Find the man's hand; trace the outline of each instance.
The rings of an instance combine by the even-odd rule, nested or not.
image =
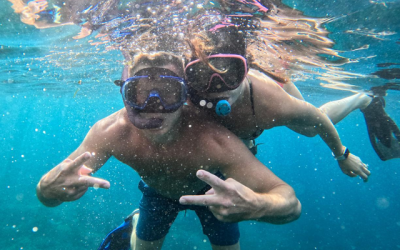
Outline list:
[[[111,186],[108,181],[90,176],[92,169],[88,168],[83,164],[91,158],[91,154],[89,152],[85,152],[74,160],[66,159],[42,177],[37,187],[37,194],[40,201],[47,206],[56,206],[65,201],[73,201],[78,199],[85,194],[89,187],[98,187],[107,189]]]
[[[343,173],[351,177],[353,177],[360,176],[366,183],[368,180],[368,178],[370,174],[370,172],[367,167],[367,165],[362,162],[360,158],[350,153],[347,159],[343,160],[339,160],[338,163]]]
[[[255,203],[257,201],[256,196],[257,194],[250,189],[235,180],[230,178],[225,181],[222,180],[216,176],[204,170],[199,170],[196,174],[198,178],[211,186],[211,189],[203,195],[190,195],[182,196],[179,201],[184,205],[194,205],[207,206],[218,220],[226,222],[236,222],[244,220],[255,219],[253,214],[257,213]]]

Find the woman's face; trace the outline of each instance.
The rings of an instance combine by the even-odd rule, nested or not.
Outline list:
[[[210,93],[206,92],[198,93],[199,96],[203,98],[212,100],[215,99],[222,99],[227,100],[232,106],[238,100],[241,95],[243,95],[244,88],[244,84],[240,84],[238,88],[231,90],[226,91],[217,93]]]
[[[188,86],[198,92],[214,93],[223,92],[236,89],[243,81],[247,73],[247,61],[243,56],[234,54],[214,54],[206,57],[204,60],[196,59],[188,63],[185,68],[185,72],[188,82]]]
[[[198,59],[190,62],[186,65],[185,70],[189,88],[191,88],[191,94],[209,100],[227,100],[231,105],[237,101],[239,97],[243,92],[243,82],[247,74],[247,61],[243,56],[234,54],[214,54],[207,57],[207,61],[205,62]]]

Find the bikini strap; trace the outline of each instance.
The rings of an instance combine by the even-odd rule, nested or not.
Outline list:
[[[253,93],[252,84],[251,80],[247,77],[246,78],[249,83],[250,98],[251,104],[251,105],[253,116],[255,116],[254,102]]]
[[[249,138],[246,138],[246,140],[253,140],[261,135],[263,131],[263,129],[259,129],[255,112],[254,103],[253,91],[252,84],[251,80],[247,77],[246,78],[249,84],[249,90],[251,105],[253,116],[254,121],[256,130]]]

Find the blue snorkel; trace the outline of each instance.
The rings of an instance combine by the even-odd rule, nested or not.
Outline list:
[[[226,116],[226,115],[230,114],[231,110],[231,106],[229,102],[226,100],[220,100],[216,105],[215,110],[217,115],[220,116]]]
[[[215,113],[219,116],[223,117],[229,115],[231,111],[231,105],[228,101],[228,98],[221,98],[211,99],[203,98],[198,95],[195,90],[189,88],[189,97],[192,103],[196,106],[204,109],[209,110],[215,109]]]

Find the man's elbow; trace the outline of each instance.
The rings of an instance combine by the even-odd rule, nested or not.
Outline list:
[[[296,197],[293,207],[292,212],[288,217],[287,221],[284,223],[288,223],[296,220],[300,217],[301,213],[301,211],[302,207],[300,202]]]
[[[279,199],[280,199],[279,206],[275,208],[276,210],[274,216],[270,217],[269,220],[264,221],[274,224],[284,224],[292,222],[296,220],[300,217],[301,213],[302,206],[295,193],[293,189],[289,185],[285,185],[281,187],[280,195],[278,195]]]
[[[300,201],[296,198],[292,205],[290,207],[286,212],[285,215],[276,217],[274,220],[270,221],[269,222],[276,225],[285,224],[292,222],[296,220],[300,217],[301,213],[301,205]]]
[[[296,220],[300,217],[301,213],[302,206],[295,193],[295,192],[291,186],[286,197],[288,203],[287,206],[288,209],[286,215],[286,221],[285,219],[283,223],[288,223]]]

